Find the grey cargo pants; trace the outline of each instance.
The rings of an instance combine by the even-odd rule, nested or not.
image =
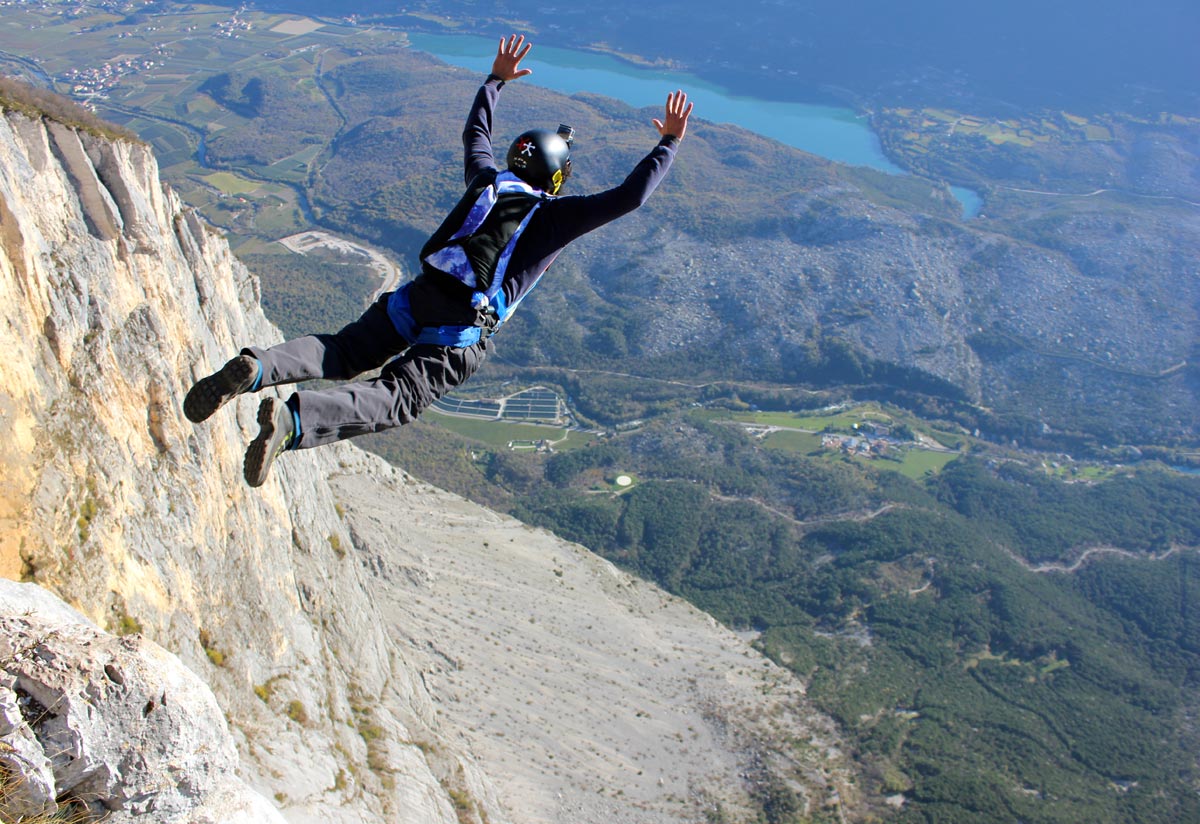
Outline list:
[[[398,334],[386,311],[389,294],[383,295],[358,318],[336,333],[304,336],[266,349],[251,346],[242,352],[258,359],[263,367],[262,387],[292,383],[317,378],[344,380],[383,366],[377,378],[325,389],[296,391],[287,402],[300,419],[301,436],[294,448],[303,449],[410,423],[438,398],[473,375],[486,356],[487,340],[463,349],[427,344],[412,345]]]

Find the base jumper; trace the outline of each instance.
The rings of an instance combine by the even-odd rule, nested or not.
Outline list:
[[[466,193],[421,251],[420,274],[397,290],[383,295],[358,318],[335,334],[312,334],[268,348],[247,347],[215,373],[193,384],[184,401],[184,412],[192,422],[202,422],[239,394],[315,378],[347,380],[382,366],[379,377],[320,390],[295,392],[285,401],[270,396],[260,403],[257,419],[260,429],[244,456],[244,476],[250,487],[262,486],[274,461],[283,451],[308,448],[409,423],[443,394],[464,382],[478,369],[487,354],[490,336],[501,326],[561,251],[575,239],[641,206],[668,172],[693,108],[681,90],[668,94],[664,120],[652,120],[661,138],[619,186],[590,196],[557,196],[570,172],[573,130],[563,125],[555,132],[537,128],[521,134],[508,149],[504,173],[495,164],[491,139],[494,109],[504,83],[532,73],[519,65],[531,48],[522,35],[500,40],[490,75],[476,94],[464,131]]]

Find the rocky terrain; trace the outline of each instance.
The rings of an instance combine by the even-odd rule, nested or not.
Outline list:
[[[9,113],[0,118],[0,324],[7,356],[0,373],[0,546],[5,572],[54,593],[116,639],[59,614],[62,635],[84,637],[89,647],[72,666],[86,677],[72,689],[92,696],[93,724],[122,726],[122,703],[105,698],[125,688],[99,662],[106,655],[147,655],[159,677],[186,679],[150,642],[168,650],[212,689],[230,733],[194,717],[225,774],[240,755],[239,777],[293,822],[701,821],[713,811],[744,818],[783,791],[812,811],[830,804],[851,819],[856,809],[852,769],[829,722],[807,708],[800,684],[711,620],[577,548],[424,485],[348,444],[284,457],[263,490],[251,491],[240,480],[241,451],[254,430],[255,401],[246,398],[198,428],[184,420],[179,404],[187,387],[245,343],[280,339],[259,308],[257,279],[232,257],[228,245],[161,186],[152,153],[141,144],[100,139],[45,120]],[[175,821],[239,821],[251,799],[211,806],[223,790],[183,767],[163,778]],[[55,753],[55,768],[84,773],[72,787],[103,786],[110,806],[133,820],[167,820],[138,805],[133,773],[111,776],[90,761]],[[23,631],[45,640],[19,607],[7,606],[5,632],[11,650]],[[32,672],[6,660],[4,681],[33,695]],[[29,736],[7,709],[4,743]],[[169,727],[138,731],[166,747]]]
[[[211,690],[173,655],[142,636],[119,638],[107,634],[41,587],[0,579],[0,656],[5,674],[0,682],[0,762],[6,774],[0,817],[20,821],[58,813],[91,814],[113,823],[142,820],[282,824],[283,819],[272,804],[236,777],[238,758],[226,722]]]

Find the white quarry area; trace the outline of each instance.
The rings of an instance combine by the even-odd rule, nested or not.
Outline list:
[[[349,262],[360,263],[372,269],[380,279],[381,284],[372,297],[372,301],[381,294],[396,289],[404,279],[403,268],[384,252],[327,232],[318,230],[309,230],[281,238],[278,242],[290,251],[297,254],[306,255],[323,252],[339,262]]]
[[[348,443],[284,456],[261,491],[241,482],[241,452],[254,433],[257,398],[243,398],[198,427],[184,419],[180,402],[189,385],[247,344],[280,340],[258,305],[258,281],[233,256],[227,243],[161,186],[154,157],[145,146],[105,140],[9,112],[0,117],[0,470],[0,570],[61,598],[106,634],[57,609],[19,606],[15,595],[0,603],[0,752],[12,766],[21,752],[20,792],[36,799],[80,788],[122,821],[222,824],[273,820],[268,807],[292,824],[383,824],[699,822],[719,813],[752,821],[756,791],[786,786],[813,811],[830,805],[844,818],[855,817],[854,777],[830,722],[807,706],[800,683],[711,619],[581,549],[426,485]],[[135,742],[144,759],[110,747],[84,753],[83,740]],[[188,718],[176,717],[174,695],[187,695]],[[138,719],[155,693],[169,697]]]

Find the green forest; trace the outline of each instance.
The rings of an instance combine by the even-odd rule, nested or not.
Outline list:
[[[612,443],[549,458],[539,483],[513,506],[514,515],[579,542],[687,599],[732,627],[759,631],[759,648],[806,680],[810,696],[852,734],[873,793],[905,797],[901,822],[1178,822],[1199,817],[1193,712],[1200,651],[1200,621],[1190,601],[1200,578],[1195,548],[1200,542],[1200,480],[1146,471],[1095,485],[1069,485],[1017,466],[964,458],[923,483],[847,464],[824,466],[802,458],[787,466],[764,464],[747,444],[725,444],[727,465],[682,466],[679,459],[654,460]],[[649,478],[624,495],[600,495],[580,487],[590,476],[632,466]],[[1073,573],[1030,571],[1037,561],[1076,559],[1083,546],[1126,549],[1086,560]],[[790,486],[787,498],[765,508],[758,493]],[[779,509],[789,501],[813,523],[781,517]],[[490,477],[509,483],[519,475],[493,471]]]
[[[977,445],[941,470],[913,481],[879,461],[866,464],[834,455],[767,449],[743,429],[675,397],[675,407],[634,430],[549,456],[487,450],[425,423],[363,441],[409,471],[575,541],[692,602],[730,627],[755,633],[760,650],[804,679],[810,698],[842,724],[863,770],[863,791],[877,802],[881,817],[906,822],[1175,822],[1199,819],[1198,731],[1193,723],[1200,670],[1200,619],[1191,598],[1200,584],[1200,478],[1148,467],[1118,472],[1104,481],[1067,483],[1021,455]],[[648,404],[670,405],[672,393],[627,380],[626,393]],[[762,821],[783,824],[805,821],[785,806],[765,806]],[[882,798],[903,799],[901,812],[885,816]],[[631,488],[619,491],[612,482],[621,473],[637,479]],[[606,390],[620,394],[618,378],[610,378]]]

